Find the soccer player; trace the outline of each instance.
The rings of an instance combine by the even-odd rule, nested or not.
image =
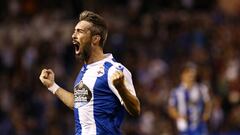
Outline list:
[[[210,99],[207,86],[203,84],[196,81],[197,69],[196,65],[192,63],[187,63],[183,68],[181,74],[181,82],[179,86],[173,90],[170,96],[169,101],[169,106],[168,108],[169,114],[176,122],[177,128],[180,135],[204,135],[208,134],[206,123],[210,116],[210,112],[211,108]]]
[[[62,88],[55,83],[54,78],[54,72],[50,69],[43,69],[39,78],[40,78],[41,82],[67,106],[74,110],[75,128],[75,135],[117,135],[121,134],[120,127],[126,111],[131,115],[136,116],[140,115],[140,103],[136,95],[132,80],[131,74],[126,67],[116,61],[111,54],[104,54],[103,49],[108,33],[107,26],[105,20],[99,15],[90,11],[85,11],[80,14],[79,21],[75,27],[72,37],[75,48],[75,53],[84,63],[84,64],[79,73],[74,84],[74,94]]]

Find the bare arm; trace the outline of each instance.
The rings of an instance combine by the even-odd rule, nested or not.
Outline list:
[[[53,93],[57,95],[60,100],[67,106],[72,109],[73,109],[74,105],[74,97],[73,93],[70,92],[58,86],[57,86],[56,90],[52,91]],[[39,78],[43,84],[45,86],[49,89],[51,87],[55,84],[56,86],[54,79],[54,72],[50,69],[43,69]]]
[[[55,93],[62,102],[71,109],[75,108],[74,107],[74,97],[73,93],[70,92],[62,88],[60,88],[55,92],[57,93]]]
[[[175,120],[182,119],[186,119],[186,116],[182,116],[178,111],[177,107],[175,106],[177,106],[176,102],[178,101],[176,101],[177,99],[173,97],[175,97],[175,93],[176,92],[172,91],[169,98],[168,109],[168,113],[171,118]]]
[[[208,121],[211,115],[212,108],[212,104],[209,91],[208,87],[204,85],[201,85],[202,87],[201,91],[202,93],[204,104],[204,109],[202,117],[202,120],[206,122],[207,121]]]
[[[117,73],[116,71],[114,75],[113,73],[112,80],[113,80],[113,84],[119,93],[119,94],[121,97],[124,103],[124,105],[129,114],[131,114],[133,116],[139,116],[140,114],[140,103],[137,97],[131,94],[127,88],[126,87],[124,83],[124,76],[122,72],[121,71],[117,71]]]
[[[176,123],[177,129],[180,131],[186,131],[187,127],[188,127],[187,122],[187,118],[185,116],[181,116],[178,112],[177,110],[174,106],[170,106],[169,105],[168,110],[170,117],[172,117]]]
[[[205,106],[203,114],[203,121],[208,121],[210,117],[211,113],[212,107],[211,101],[209,101],[205,103]]]
[[[171,106],[168,107],[168,112],[171,118],[174,118],[172,119],[176,120],[180,118],[184,118],[185,119],[184,117],[180,115],[175,107]]]

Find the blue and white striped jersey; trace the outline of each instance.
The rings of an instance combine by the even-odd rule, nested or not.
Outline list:
[[[208,93],[208,89],[206,85],[197,83],[190,89],[192,90],[189,90],[185,87],[182,85],[178,86],[177,88],[173,90],[170,96],[169,102],[169,106],[175,107],[180,115],[186,117],[187,119],[187,130],[195,131],[200,125],[202,122],[202,116],[204,109],[204,104],[210,100],[209,94]]]
[[[134,87],[132,81],[131,73],[121,64],[115,61],[111,54],[105,54],[106,58],[100,61],[87,65],[85,64],[78,75],[74,85],[74,107],[75,129],[75,135],[117,135],[121,134],[120,130],[120,126],[122,122],[124,117],[125,112],[124,104],[118,92],[112,83],[111,76],[114,73],[118,70],[120,70],[123,72],[125,79],[125,84],[132,95],[136,96]]]

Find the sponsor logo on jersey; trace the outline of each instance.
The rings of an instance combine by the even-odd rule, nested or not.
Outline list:
[[[123,71],[124,69],[124,67],[120,65],[115,68],[118,70]]]
[[[97,71],[97,77],[102,77],[100,76],[104,75],[104,67],[102,66],[101,65]]]
[[[75,86],[74,91],[74,95],[75,101],[74,99],[75,104],[77,104],[81,107],[85,105],[90,102],[90,101],[92,98],[92,93],[88,87],[81,81],[78,85]]]

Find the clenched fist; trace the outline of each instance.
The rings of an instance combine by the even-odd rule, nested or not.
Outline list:
[[[50,87],[55,83],[54,78],[54,72],[50,69],[43,69],[39,78],[45,87],[46,86],[48,89]]]
[[[113,82],[113,84],[117,89],[121,87],[125,87],[124,82],[124,77],[123,72],[119,70],[120,71],[117,71],[114,73],[113,74],[111,77],[111,79]]]

